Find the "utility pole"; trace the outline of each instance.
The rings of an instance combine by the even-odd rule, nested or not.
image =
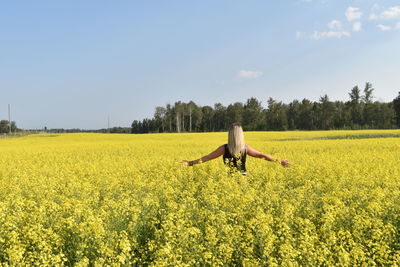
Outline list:
[[[10,108],[10,104],[8,104],[8,110],[9,124],[9,134],[11,134],[11,121]]]

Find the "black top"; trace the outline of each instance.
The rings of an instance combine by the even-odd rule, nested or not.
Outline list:
[[[238,157],[233,156],[230,152],[226,143],[224,146],[224,151],[223,160],[226,165],[232,168],[234,167],[238,170],[244,175],[246,175],[246,158],[247,152],[245,148],[245,151]]]

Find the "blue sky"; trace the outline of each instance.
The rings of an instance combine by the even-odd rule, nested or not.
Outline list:
[[[286,103],[296,99],[318,100],[321,95],[328,94],[331,100],[347,100],[350,89],[355,85],[363,86],[366,81],[373,83],[376,100],[391,101],[400,92],[400,1],[384,0],[273,0],[187,1],[101,1],[1,1],[0,9],[0,119],[7,119],[7,103],[12,105],[12,118],[21,128],[77,128],[94,129],[107,127],[107,117],[110,116],[111,126],[129,126],[133,120],[152,116],[156,105],[192,100],[201,105],[212,105],[219,102],[225,105],[238,101],[242,102],[251,97],[256,97],[265,105],[269,96]]]

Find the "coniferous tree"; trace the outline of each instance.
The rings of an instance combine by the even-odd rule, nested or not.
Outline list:
[[[360,90],[358,86],[354,86],[349,94],[350,100],[349,104],[351,116],[351,126],[355,128],[359,128],[360,124],[361,126],[362,124],[361,103],[360,105],[361,99]]]
[[[242,103],[238,102],[236,102],[236,103],[228,105],[227,110],[227,124],[229,125],[236,122],[239,123],[243,123],[243,113],[244,107]]]
[[[213,119],[213,123],[215,131],[224,131],[227,127],[226,107],[225,107],[220,103],[216,103],[214,106]]]
[[[262,113],[263,109],[261,105],[261,102],[256,99],[257,98],[251,97],[253,98],[248,99],[245,105],[244,104],[244,109],[243,120],[244,128],[251,131],[260,130],[262,129],[263,119]]]
[[[290,103],[289,103],[287,111],[288,125],[289,129],[292,130],[298,129],[300,118],[300,103],[298,100],[294,100]]]
[[[265,113],[266,115],[266,129],[269,130],[276,130],[280,131],[289,129],[288,128],[288,123],[286,107],[282,102],[278,102],[272,98],[270,97],[267,102],[268,103],[268,107]]]
[[[397,127],[400,127],[400,90],[398,94],[398,95],[393,101],[393,108],[395,113],[396,123]]]
[[[298,129],[307,130],[312,130],[314,127],[314,116],[313,103],[309,100],[304,98],[299,106],[299,122]]]
[[[155,131],[160,132],[165,132],[166,115],[167,109],[159,106],[155,108],[154,119],[154,125],[157,130]]]
[[[333,128],[334,122],[335,111],[335,107],[333,103],[329,100],[328,96],[325,94],[326,95],[320,97],[318,105],[319,109],[319,114],[318,129],[328,130]]]
[[[374,127],[373,126],[371,122],[373,114],[372,113],[372,104],[373,94],[374,88],[372,88],[372,84],[368,82],[365,84],[364,91],[364,95],[362,96],[363,104],[364,104],[363,111],[363,125],[368,126],[368,128]]]
[[[214,131],[213,124],[212,126],[213,111],[212,107],[208,106],[204,106],[202,109],[203,119],[202,127],[202,131],[207,132],[209,132]]]

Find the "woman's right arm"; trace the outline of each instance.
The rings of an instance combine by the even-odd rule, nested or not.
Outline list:
[[[223,155],[225,150],[224,145],[221,146],[216,149],[216,150],[205,156],[202,156],[204,157],[191,161],[189,161],[185,160],[181,162],[188,164],[186,165],[191,166],[192,166],[199,163],[203,163],[216,158],[222,155]]]
[[[258,151],[247,145],[246,148],[248,156],[249,155],[253,157],[264,159],[268,161],[278,161],[280,162],[282,166],[287,167],[291,166],[290,165],[288,161],[284,159],[275,159],[269,155],[263,154],[263,153]]]

